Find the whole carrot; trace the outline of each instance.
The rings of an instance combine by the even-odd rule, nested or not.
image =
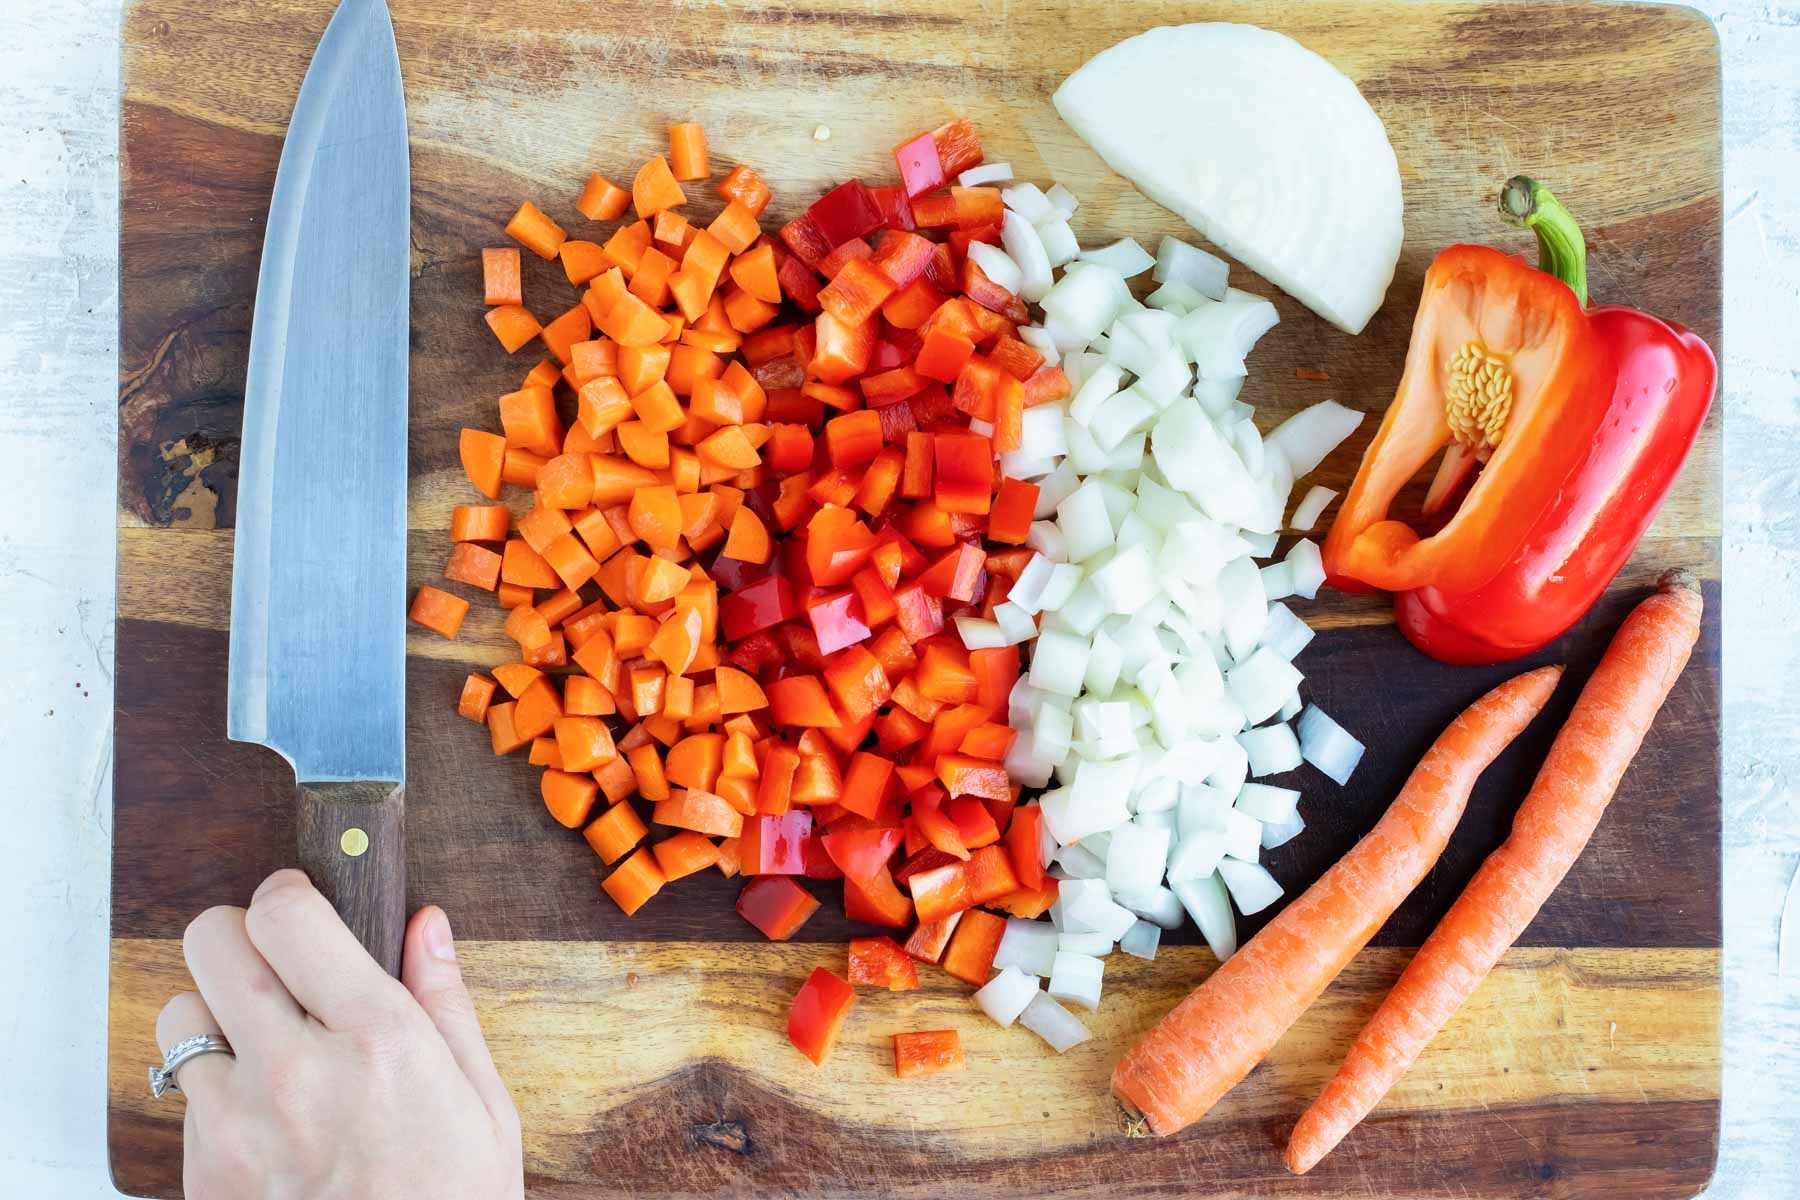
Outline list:
[[[1662,577],[1658,592],[1640,604],[1625,621],[1555,740],[1504,844],[1486,860],[1355,1040],[1343,1063],[1295,1128],[1285,1152],[1288,1168],[1304,1174],[1333,1148],[1385,1095],[1529,924],[1586,845],[1653,720],[1688,659],[1698,634],[1703,601],[1689,574],[1676,570]]]
[[[1117,1098],[1144,1115],[1155,1134],[1170,1135],[1201,1117],[1256,1064],[1374,934],[1435,863],[1459,819],[1477,777],[1541,709],[1560,679],[1561,667],[1546,667],[1514,678],[1487,693],[1459,715],[1429,749],[1383,817],[1361,841],[1129,1050],[1113,1072],[1112,1089]]]

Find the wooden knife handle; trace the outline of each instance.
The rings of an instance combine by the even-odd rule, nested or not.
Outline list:
[[[365,947],[390,975],[398,976],[405,924],[404,784],[360,781],[298,784],[298,851],[302,867]]]

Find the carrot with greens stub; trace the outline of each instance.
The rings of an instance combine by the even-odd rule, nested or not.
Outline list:
[[[1665,573],[1657,591],[1631,612],[1580,695],[1519,810],[1508,838],[1483,864],[1354,1041],[1343,1063],[1295,1128],[1284,1155],[1289,1169],[1303,1174],[1328,1153],[1389,1091],[1527,927],[1582,852],[1656,715],[1685,666],[1698,636],[1702,606],[1700,591],[1686,571]]]
[[[1546,667],[1513,678],[1480,698],[1452,722],[1426,753],[1380,821],[1354,847],[1130,1049],[1112,1073],[1113,1094],[1147,1118],[1151,1131],[1171,1135],[1200,1118],[1251,1070],[1352,959],[1434,865],[1456,825],[1478,776],[1543,707],[1560,677],[1561,667]]]

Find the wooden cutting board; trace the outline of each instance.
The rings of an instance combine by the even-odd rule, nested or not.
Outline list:
[[[1460,706],[1521,665],[1566,660],[1572,671],[1549,711],[1487,775],[1442,863],[1341,980],[1201,1126],[1171,1140],[1133,1140],[1105,1082],[1120,1051],[1213,966],[1189,933],[1150,964],[1115,955],[1093,1041],[1057,1059],[1026,1031],[996,1029],[934,968],[914,994],[863,994],[829,1065],[815,1070],[783,1040],[787,999],[812,966],[844,964],[837,892],[793,944],[769,945],[730,910],[736,885],[710,874],[683,882],[628,920],[599,892],[597,858],[544,813],[530,767],[489,755],[486,736],[451,711],[463,675],[508,658],[496,610],[478,603],[459,640],[409,642],[409,899],[448,909],[496,1056],[522,1111],[534,1195],[942,1195],[1689,1196],[1710,1176],[1718,1134],[1720,436],[1716,414],[1638,555],[1593,615],[1549,650],[1500,669],[1442,668],[1404,645],[1380,600],[1328,594],[1300,610],[1324,631],[1301,658],[1311,695],[1370,743],[1363,767],[1343,790],[1305,769],[1307,832],[1268,859],[1289,891],[1304,887],[1372,823],[1422,749]],[[478,253],[525,196],[581,231],[572,199],[591,170],[625,180],[677,119],[704,121],[720,168],[742,159],[769,176],[780,221],[841,177],[888,178],[892,144],[959,112],[974,118],[992,157],[1074,188],[1083,242],[1178,231],[1062,126],[1047,97],[1094,51],[1160,22],[1253,20],[1288,32],[1350,73],[1385,121],[1405,178],[1408,241],[1388,302],[1361,337],[1347,338],[1241,269],[1233,282],[1274,296],[1283,320],[1256,351],[1247,392],[1269,423],[1326,396],[1378,413],[1392,395],[1423,270],[1437,247],[1461,239],[1527,248],[1490,215],[1497,184],[1520,169],[1549,180],[1588,226],[1594,295],[1679,318],[1720,345],[1719,57],[1712,30],[1692,12],[1645,6],[1384,3],[979,5],[971,0],[678,7],[646,0],[509,7],[466,0],[394,0],[411,123],[415,188],[410,542],[413,584],[439,583],[451,506],[475,499],[457,467],[456,429],[493,423],[493,402],[530,363],[505,359],[481,323]],[[114,1177],[127,1193],[179,1192],[182,1103],[152,1103],[143,1084],[156,1010],[187,982],[179,941],[186,921],[211,903],[242,903],[263,874],[293,860],[289,770],[274,754],[224,740],[226,633],[242,385],[264,216],[286,119],[330,5],[322,0],[133,0],[124,27],[118,637],[109,1131]],[[1527,934],[1369,1122],[1308,1178],[1280,1167],[1279,1141],[1410,953],[1504,830],[1554,730],[1618,620],[1662,568],[1678,563],[1706,577],[1709,612],[1702,643],[1589,849]],[[891,1077],[890,1033],[946,1025],[963,1032],[967,1073],[899,1083]],[[546,317],[573,295],[552,267],[528,261],[527,293]],[[1319,473],[1341,489],[1373,423]]]

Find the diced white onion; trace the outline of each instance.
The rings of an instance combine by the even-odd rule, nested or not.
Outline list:
[[[1344,440],[1357,429],[1365,414],[1328,400],[1311,406],[1291,416],[1266,437],[1265,441],[1279,447],[1286,457],[1296,479],[1308,475]]]
[[[1022,287],[1023,277],[1021,267],[1005,250],[986,242],[970,241],[967,254],[992,283],[1016,295]]]
[[[993,967],[1001,969],[1011,967],[1033,976],[1048,976],[1053,967],[1059,936],[1055,928],[1049,922],[1014,918],[1009,918],[993,960]]]
[[[1072,933],[1059,933],[1056,943],[1056,951],[1100,957],[1110,954],[1113,948],[1114,943],[1103,934],[1096,932]]]
[[[1073,953],[1058,949],[1047,990],[1050,997],[1079,1005],[1091,1012],[1098,1008],[1102,986],[1104,963],[1100,958],[1084,954]]]
[[[1298,733],[1303,757],[1340,786],[1347,783],[1364,753],[1364,745],[1334,720],[1315,706],[1309,705],[1301,712],[1298,723]]]
[[[1041,300],[1053,284],[1052,265],[1041,236],[1031,222],[1015,212],[1010,211],[1005,214],[1001,231],[1002,244],[1007,254],[1020,267],[1021,279],[1018,294],[1025,300],[1035,303]]]
[[[1060,847],[1054,861],[1069,878],[1078,880],[1103,879],[1106,872],[1106,861],[1092,853],[1084,844],[1071,844]],[[1097,835],[1090,835],[1090,840]]]
[[[1220,862],[1219,873],[1239,911],[1248,916],[1260,911],[1279,899],[1284,891],[1267,870],[1257,863],[1227,859]]]
[[[1127,237],[1107,246],[1083,250],[1079,256],[1082,260],[1105,266],[1115,271],[1121,276],[1128,279],[1153,268],[1157,261],[1134,239]]]
[[[1009,965],[974,993],[974,999],[984,1013],[1002,1027],[1009,1027],[1023,1014],[1034,998],[1042,995],[1037,978]]]
[[[1311,641],[1316,632],[1284,605],[1274,602],[1267,608],[1267,617],[1260,643],[1291,663]]]
[[[1237,736],[1237,741],[1246,751],[1251,775],[1259,777],[1282,773],[1299,767],[1302,757],[1300,746],[1293,729],[1283,722],[1246,730]]]
[[[1171,236],[1164,236],[1158,248],[1153,279],[1157,282],[1166,284],[1172,282],[1191,289],[1199,295],[1217,301],[1225,299],[1229,267],[1225,261]]]
[[[1216,873],[1200,878],[1172,882],[1172,889],[1195,922],[1216,957],[1222,962],[1236,952],[1237,941],[1229,894],[1220,876]]]
[[[1333,490],[1314,484],[1306,493],[1295,509],[1289,523],[1289,528],[1297,531],[1304,532],[1312,530],[1318,519],[1338,494]]]
[[[1018,1018],[1020,1023],[1038,1035],[1059,1054],[1090,1039],[1091,1034],[1081,1022],[1045,993],[1036,991]]]
[[[996,622],[965,615],[959,615],[954,618],[954,624],[964,647],[971,650],[1004,648],[1008,643],[1005,633]]]
[[[1040,188],[1029,182],[1022,182],[1003,189],[1001,194],[1004,205],[1029,220],[1035,222],[1060,213]]]
[[[1168,930],[1173,930],[1180,927],[1184,919],[1184,910],[1180,900],[1172,889],[1163,885],[1148,892],[1132,892],[1122,893],[1115,897],[1115,901],[1141,918]]]
[[[1297,810],[1287,821],[1263,824],[1261,843],[1264,850],[1280,848],[1304,830],[1305,824]]]
[[[1281,565],[1288,566],[1294,593],[1308,599],[1313,599],[1326,579],[1321,552],[1317,544],[1307,539],[1301,539],[1290,548]]]
[[[1168,859],[1170,838],[1167,830],[1129,822],[1114,829],[1105,865],[1105,880],[1114,892],[1152,888],[1160,884]]]
[[[1284,823],[1289,820],[1296,810],[1300,794],[1297,790],[1250,782],[1243,786],[1236,801],[1236,808],[1259,822],[1266,823]]]
[[[1010,181],[1013,177],[1011,164],[1006,162],[984,163],[964,171],[958,177],[958,185],[965,187],[988,185]]]
[[[1138,920],[1119,941],[1119,949],[1125,953],[1141,959],[1154,960],[1159,945],[1162,929],[1157,925],[1144,920]]]
[[[1265,721],[1279,710],[1288,695],[1302,680],[1300,673],[1287,661],[1266,646],[1255,650],[1248,658],[1225,673],[1227,689],[1243,710],[1245,720],[1253,725]]]
[[[1046,196],[1050,203],[1058,210],[1066,215],[1075,213],[1079,206],[1079,201],[1071,191],[1061,183],[1055,183],[1048,189]]]

